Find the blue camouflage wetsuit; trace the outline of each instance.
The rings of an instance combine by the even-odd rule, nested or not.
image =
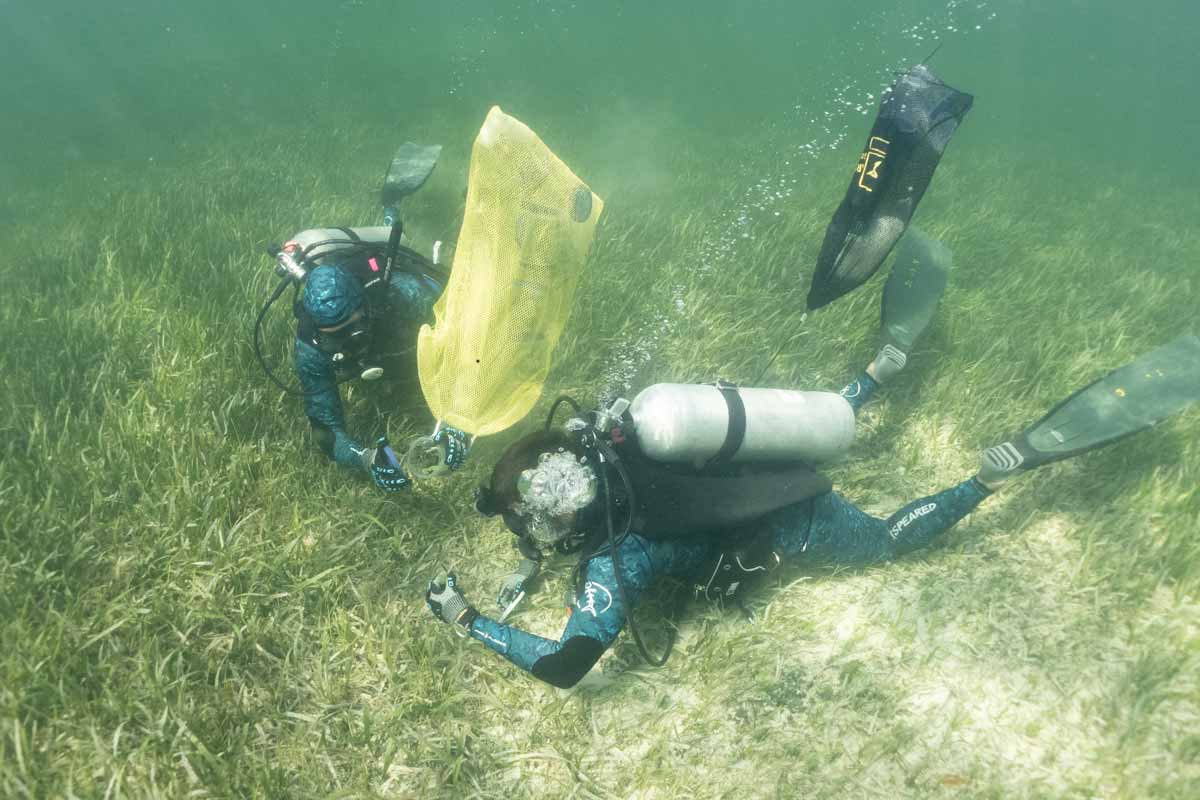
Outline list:
[[[803,557],[822,564],[861,565],[891,559],[929,544],[972,510],[991,493],[973,478],[941,492],[909,503],[886,520],[870,516],[834,492],[776,510],[761,522],[770,530],[775,551],[782,557]],[[563,688],[576,684],[590,669],[619,634],[628,616],[616,584],[611,555],[605,550],[585,563],[582,587],[574,601],[566,627],[558,640],[544,638],[480,615],[470,625],[471,636],[540,679]],[[643,592],[661,575],[690,579],[728,543],[713,538],[653,539],[632,532],[617,546],[628,602],[635,607]],[[842,392],[856,412],[868,399],[878,384],[865,374]]]
[[[415,375],[413,353],[418,329],[424,322],[432,323],[432,307],[444,288],[428,277],[395,271],[391,276],[386,300],[382,308],[373,309],[371,313],[372,348],[370,352],[371,361],[384,367],[386,376]],[[304,400],[306,414],[312,426],[315,442],[326,455],[344,466],[360,471],[364,469],[363,447],[346,432],[343,408],[337,382],[347,376],[347,371],[334,364],[331,356],[297,335],[294,350],[294,363],[301,387],[307,393]]]

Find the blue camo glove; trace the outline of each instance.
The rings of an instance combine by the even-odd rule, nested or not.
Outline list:
[[[430,581],[427,588],[426,597],[427,605],[435,616],[447,623],[456,623],[470,629],[471,624],[479,615],[458,589],[456,576],[451,572],[443,582]]]
[[[378,487],[388,492],[397,492],[410,486],[411,482],[401,466],[399,460],[389,445],[386,437],[379,437],[375,445],[374,455],[369,465],[369,471],[374,482]]]
[[[446,454],[445,463],[451,470],[456,470],[462,467],[466,459],[469,449],[467,433],[451,426],[442,426],[433,438],[435,444],[444,445]]]

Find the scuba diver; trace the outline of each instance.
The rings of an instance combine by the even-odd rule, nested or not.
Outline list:
[[[425,600],[436,618],[465,628],[467,635],[543,681],[564,689],[582,680],[627,623],[645,660],[659,666],[667,657],[653,658],[646,650],[631,615],[642,595],[659,577],[683,578],[708,599],[736,599],[748,583],[770,573],[784,558],[821,565],[863,565],[893,559],[930,544],[1011,479],[1038,466],[1095,449],[1154,424],[1200,398],[1200,337],[1184,336],[1083,388],[1018,436],[984,451],[978,472],[955,486],[909,503],[884,520],[867,514],[839,494],[809,465],[844,451],[853,435],[854,416],[879,388],[904,368],[914,341],[930,322],[945,284],[951,256],[947,248],[911,228],[899,244],[896,265],[883,294],[883,346],[861,375],[838,394],[661,383],[584,420],[578,413],[564,428],[552,428],[557,402],[544,429],[519,439],[504,452],[477,497],[476,508],[486,515],[500,515],[516,537],[522,558],[518,571],[504,580],[497,605],[506,611],[493,619],[468,602],[454,574],[429,584]],[[503,622],[550,552],[580,553],[570,615],[559,639],[540,637]]]
[[[430,260],[403,244],[403,228],[398,212],[399,202],[422,186],[435,166],[441,146],[423,147],[406,142],[393,159],[382,190],[386,226],[356,228],[322,228],[303,231],[281,246],[270,246],[282,281],[258,315],[254,332],[254,349],[267,376],[286,393],[302,396],[314,444],[323,455],[343,466],[366,475],[381,489],[391,492],[408,487],[412,480],[384,435],[374,438],[372,446],[364,446],[347,432],[339,384],[358,378],[371,382],[386,375],[415,376],[414,342],[421,324],[432,321],[432,307],[446,285],[448,274],[439,264],[440,242],[436,243]],[[290,387],[276,376],[261,353],[262,323],[269,308],[288,286],[294,287],[292,306],[297,325],[292,357],[299,388]],[[445,455],[445,467],[459,469],[468,453],[467,435],[454,427],[438,425],[431,440]]]
[[[429,275],[395,269],[375,301],[368,301],[368,291],[345,259],[339,263],[322,263],[311,270],[301,293],[294,353],[295,370],[304,394],[305,411],[311,426],[313,442],[324,455],[341,465],[365,473],[384,491],[395,491],[407,487],[411,481],[385,437],[378,437],[370,448],[360,444],[347,432],[338,385],[346,372],[356,372],[367,381],[382,376],[386,364],[415,377],[415,364],[404,364],[421,325],[432,320],[432,307],[445,285]],[[467,451],[466,435],[454,427],[440,426],[433,439],[447,447],[446,466],[460,468]]]

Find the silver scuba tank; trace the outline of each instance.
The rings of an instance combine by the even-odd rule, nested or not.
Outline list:
[[[326,258],[358,245],[346,231],[352,232],[363,244],[376,245],[382,247],[388,245],[391,232],[391,226],[370,226],[344,229],[338,228],[317,228],[305,230],[294,235],[285,246],[295,245],[305,252],[309,260],[319,264]],[[310,251],[307,249],[321,242],[331,242],[314,248]],[[402,237],[402,243],[408,237]]]
[[[855,414],[847,401],[837,393],[755,388],[740,388],[724,385],[662,383],[645,388],[632,401],[630,412],[641,451],[652,459],[668,463],[689,463],[699,467],[708,463],[783,461],[823,462],[845,453],[854,438]]]

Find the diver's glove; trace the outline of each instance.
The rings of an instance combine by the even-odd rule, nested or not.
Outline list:
[[[520,595],[524,593],[526,584],[537,575],[540,566],[537,561],[523,557],[520,561],[517,569],[502,581],[498,595],[496,599],[497,605],[502,611],[508,611],[509,607],[515,604]]]
[[[367,468],[375,484],[382,489],[389,492],[395,492],[409,487],[411,483],[394,452],[389,445],[386,437],[378,437],[373,451],[366,451],[371,455]]]
[[[430,581],[426,593],[427,604],[435,616],[447,623],[456,623],[468,629],[479,615],[477,611],[458,590],[456,575],[449,573],[444,582]]]
[[[441,426],[433,438],[433,442],[443,446],[445,451],[445,464],[451,470],[457,470],[463,466],[469,450],[469,445],[467,441],[467,433],[451,426]]]

